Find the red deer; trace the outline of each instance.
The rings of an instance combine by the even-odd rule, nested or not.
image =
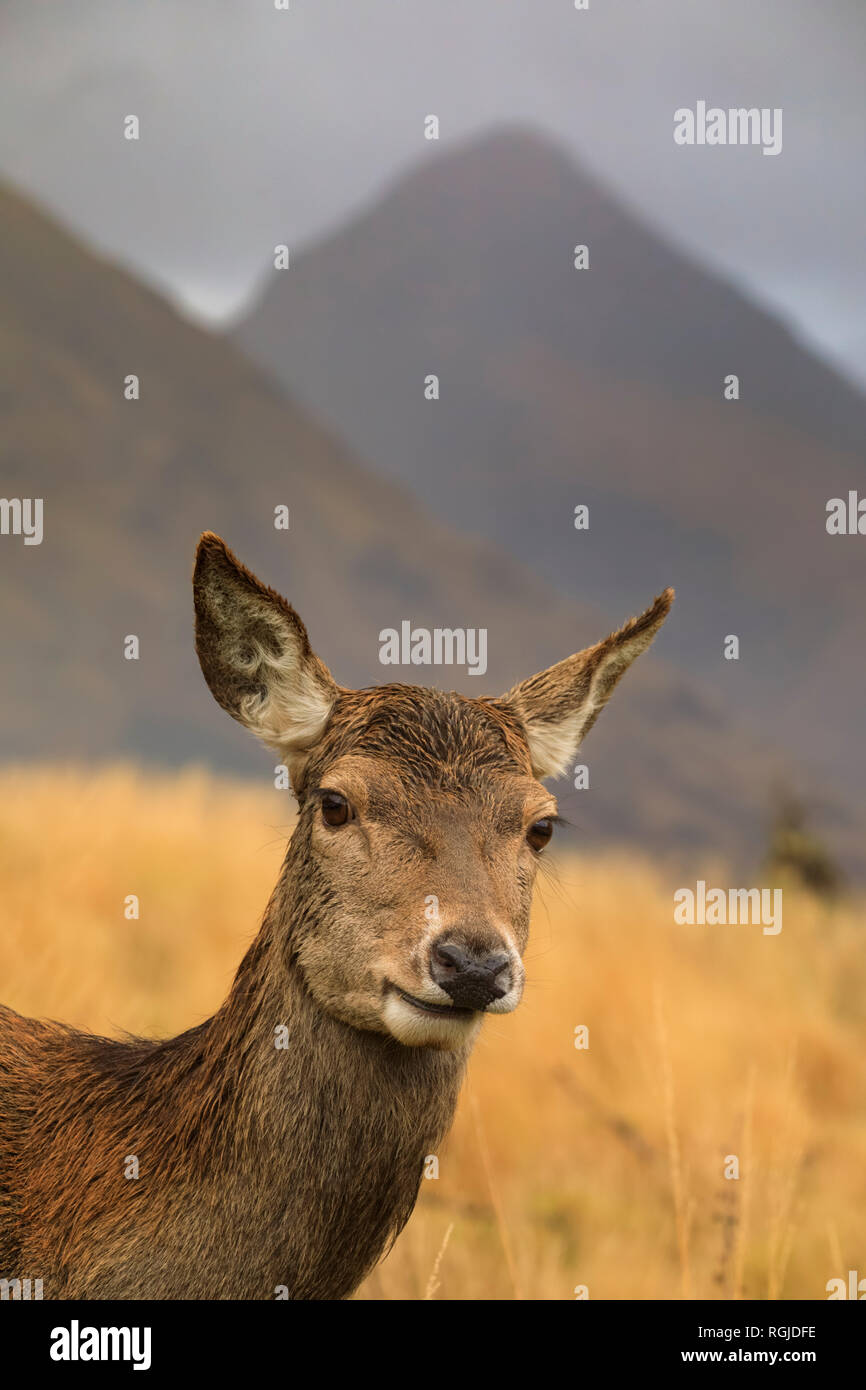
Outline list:
[[[673,602],[671,589],[617,632],[495,698],[475,698],[398,684],[356,691],[340,687],[311,648],[305,627],[291,606],[239,563],[218,536],[206,532],[198,548],[194,579],[197,653],[205,680],[219,704],[266,743],[289,768],[299,812],[279,880],[225,1002],[210,1020],[170,1040],[109,1040],[0,1009],[0,1278],[42,1278],[45,1298],[341,1299],[352,1293],[406,1223],[416,1201],[426,1155],[436,1152],[451,1123],[467,1058],[485,1013],[508,1013],[521,998],[532,889],[538,861],[556,822],[556,802],[540,779],[563,773],[626,668],[651,642]],[[138,1160],[138,1177],[127,1177],[130,1156]]]

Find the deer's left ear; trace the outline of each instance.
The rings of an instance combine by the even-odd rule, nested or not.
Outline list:
[[[561,775],[569,765],[583,737],[592,726],[621,676],[636,657],[648,647],[669,612],[674,596],[674,590],[668,587],[640,617],[629,620],[622,628],[598,643],[525,680],[502,697],[521,719],[528,742],[534,775],[539,778]]]

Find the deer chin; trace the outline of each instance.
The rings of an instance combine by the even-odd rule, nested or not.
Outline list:
[[[473,1040],[480,1028],[483,1012],[440,1002],[447,997],[439,990],[439,999],[432,1000],[414,995],[393,984],[388,983],[382,1008],[382,1019],[387,1029],[396,1040],[406,1046],[431,1047],[446,1050],[460,1050]]]

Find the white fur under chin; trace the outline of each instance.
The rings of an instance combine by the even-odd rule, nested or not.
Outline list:
[[[456,1050],[471,1042],[479,1029],[483,1015],[479,1013],[457,1015],[453,1019],[441,1014],[425,1014],[393,991],[389,991],[384,1001],[382,1014],[386,1027],[397,1040],[407,1046],[428,1046]]]
[[[523,990],[523,979],[521,973],[521,977],[507,994],[501,998],[489,1004],[484,1011],[487,1014],[504,1014],[509,1013],[516,1009],[521,999]]]

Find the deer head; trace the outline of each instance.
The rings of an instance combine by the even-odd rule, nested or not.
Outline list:
[[[537,867],[557,821],[556,801],[542,780],[563,773],[627,666],[649,645],[671,607],[673,590],[664,591],[644,614],[601,641],[521,683],[500,698],[474,698],[396,683],[356,692],[339,686],[311,648],[305,627],[293,608],[240,564],[218,536],[206,532],[199,545],[194,578],[197,652],[204,676],[217,702],[263,741],[288,767],[300,810],[281,881],[286,893],[284,952],[320,1008],[352,1027],[388,1034],[404,1045],[461,1050],[474,1039],[484,1013],[510,1013],[521,999],[532,890]]]

